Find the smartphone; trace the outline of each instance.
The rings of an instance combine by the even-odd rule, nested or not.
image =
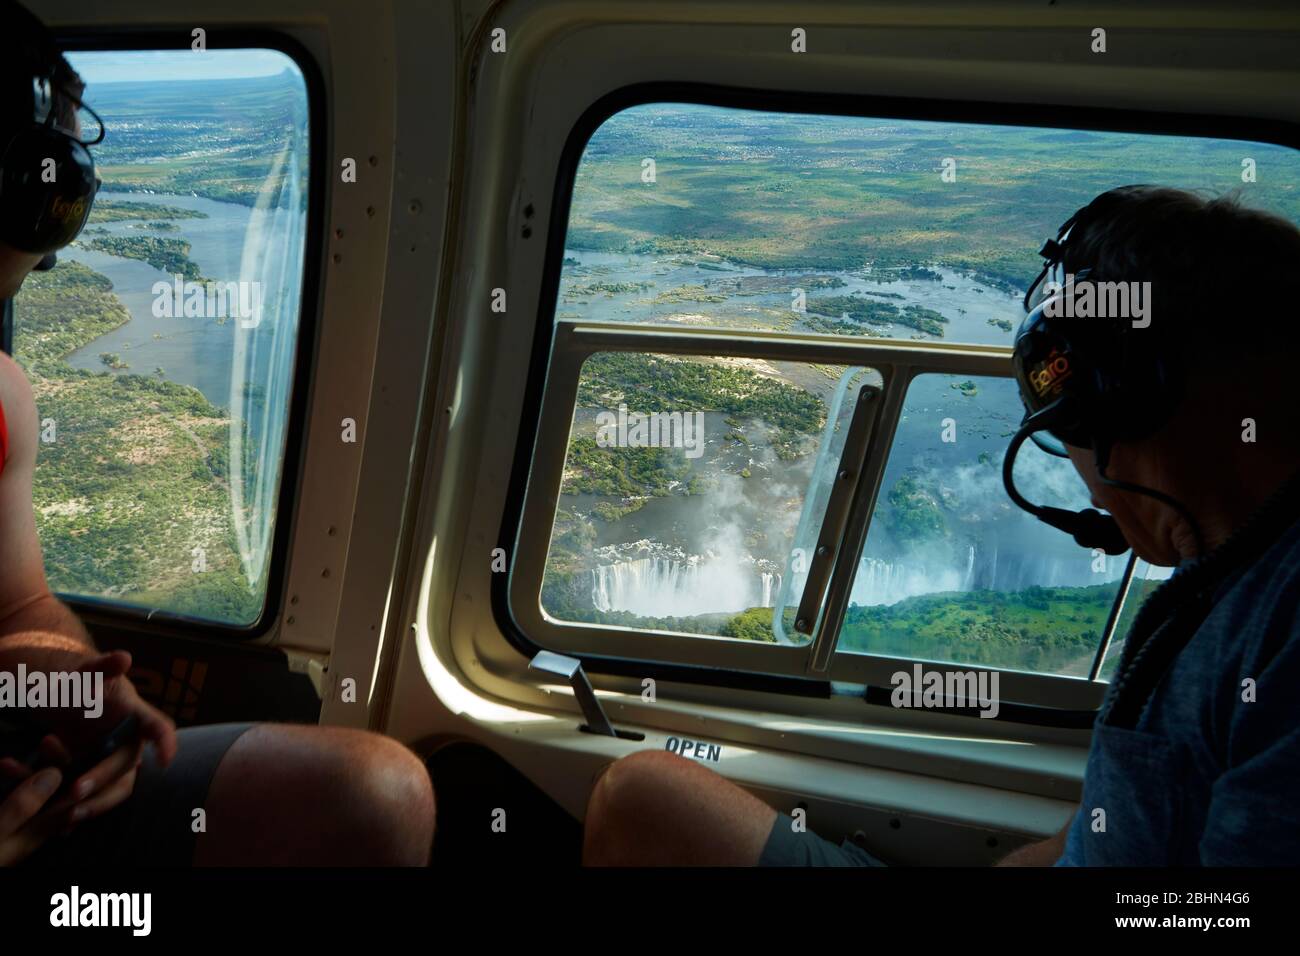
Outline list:
[[[63,774],[62,782],[59,789],[51,800],[64,796],[77,779],[119,749],[132,743],[139,735],[139,720],[133,713],[121,721],[90,751],[66,767],[59,767]],[[36,772],[51,764],[45,760],[38,746],[46,733],[26,732],[25,748],[4,755],[14,757]],[[23,781],[7,777],[0,780],[0,803]]]

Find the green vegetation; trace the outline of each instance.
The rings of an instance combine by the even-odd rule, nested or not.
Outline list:
[[[911,265],[901,267],[895,270],[895,274],[901,279],[906,280],[942,281],[942,276],[939,272],[920,266]]]
[[[61,261],[56,269],[46,272],[35,272],[29,275],[15,301],[15,335],[16,355],[34,382],[53,377],[67,368],[62,356],[130,321],[129,313],[112,291],[112,282],[75,261]]]
[[[869,298],[849,295],[808,299],[807,312],[827,316],[838,317],[842,321],[822,324],[834,327],[819,330],[853,334],[861,334],[862,330],[852,323],[894,323],[910,327],[934,336],[942,337],[948,319],[936,311],[912,304],[901,308],[888,303],[873,301]]]
[[[89,248],[117,256],[141,260],[170,275],[180,274],[187,280],[200,282],[204,281],[197,265],[188,256],[192,245],[187,240],[149,236],[110,236],[94,238],[89,244]]]
[[[607,522],[613,522],[641,509],[645,503],[645,498],[635,498],[618,505],[613,503],[602,501],[595,504],[592,510],[596,516]]]
[[[652,282],[645,281],[641,282],[600,282],[581,284],[574,284],[564,291],[564,298],[571,299],[588,298],[600,294],[609,297],[619,294],[642,291],[653,286]]]
[[[925,490],[915,478],[905,475],[898,480],[887,496],[891,508],[885,520],[896,540],[905,543],[919,543],[947,536],[947,526],[938,500],[929,492]]]
[[[570,445],[569,459],[561,490],[562,494],[595,494],[627,497],[637,495],[663,496],[670,493],[674,483],[682,481],[689,472],[689,462],[678,450],[659,448],[599,447],[593,438],[577,438]]]
[[[825,406],[819,399],[804,390],[744,368],[665,356],[618,352],[594,354],[584,365],[578,393],[578,407],[593,409],[612,409],[623,403],[640,412],[698,410],[724,412],[736,419],[760,419],[792,440],[803,434],[819,433],[825,422]]]
[[[129,220],[151,220],[146,224],[154,228],[177,228],[174,224],[162,220],[208,218],[206,213],[174,206],[114,199],[105,199],[101,198],[96,200],[92,206],[88,221],[91,224]]]
[[[235,622],[250,622],[260,610],[264,581],[250,585],[242,573],[233,531],[228,482],[229,414],[209,403],[197,389],[151,376],[74,370],[63,357],[130,320],[109,279],[75,262],[63,261],[53,271],[29,275],[15,303],[15,340],[17,356],[31,381],[41,420],[53,424],[52,440],[40,444],[33,498],[50,584],[57,591],[93,596]],[[202,548],[207,571],[194,572],[195,548]]]
[[[719,626],[717,633],[722,636],[768,643],[775,643],[776,639],[773,628],[774,611],[770,608],[751,608],[728,618]],[[784,621],[786,633],[793,634],[793,625],[794,609],[787,609],[786,616]]]
[[[713,303],[725,302],[728,297],[721,293],[709,291],[708,287],[704,285],[694,284],[679,287],[675,289],[661,292],[654,297],[653,303],[657,305],[662,304],[672,304],[686,302]]]
[[[847,611],[838,646],[840,650],[1075,675],[1086,674],[1118,589],[1116,583],[1089,587],[1053,588],[1032,587],[1018,592],[984,591],[923,595],[888,606],[867,607],[851,606]]]
[[[740,295],[749,295],[775,293],[786,294],[797,288],[805,290],[842,287],[847,283],[838,276],[808,274],[806,275],[761,275],[741,276],[731,280],[722,280],[715,283],[719,288],[728,288]]]

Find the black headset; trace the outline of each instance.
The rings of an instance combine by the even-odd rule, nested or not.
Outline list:
[[[1125,186],[1105,192],[1075,212],[1039,250],[1045,265],[1024,296],[1026,316],[1016,334],[1012,361],[1026,413],[1003,461],[1003,484],[1014,503],[1046,523],[1072,535],[1078,544],[1114,555],[1130,548],[1113,518],[1090,508],[1077,512],[1033,504],[1017,491],[1012,475],[1015,458],[1027,438],[1057,457],[1068,457],[1067,446],[1093,450],[1099,479],[1105,484],[1158,499],[1178,511],[1189,523],[1201,554],[1204,549],[1198,525],[1183,505],[1157,490],[1105,477],[1113,443],[1144,438],[1167,422],[1182,399],[1184,384],[1180,362],[1169,352],[1169,340],[1155,327],[1136,328],[1123,318],[1068,318],[1060,314],[1060,296],[1070,294],[1073,281],[1118,281],[1129,276],[1104,277],[1087,264],[1071,277],[1063,270],[1073,242],[1121,206],[1129,193],[1150,187]]]
[[[22,70],[32,85],[32,119],[0,147],[0,240],[19,250],[44,256],[42,265],[48,268],[53,262],[52,253],[72,242],[85,226],[99,183],[88,147],[104,139],[104,125],[97,115],[80,100],[80,85],[43,25],[27,11],[16,4],[2,3],[0,9],[7,26],[21,32],[30,68]],[[82,109],[100,125],[97,138],[87,141],[76,135],[74,117]]]

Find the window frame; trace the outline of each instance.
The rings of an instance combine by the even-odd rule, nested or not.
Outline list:
[[[928,658],[843,651],[838,646],[852,588],[875,515],[880,489],[893,448],[893,437],[914,380],[921,375],[934,374],[936,370],[920,363],[906,367],[904,376],[896,383],[897,395],[887,388],[885,414],[892,415],[889,446],[869,453],[863,470],[875,483],[869,496],[854,505],[822,604],[816,635],[827,647],[820,656],[820,669],[834,681],[893,689],[892,675],[919,662],[935,669],[998,673],[1003,701],[1039,708],[1072,711],[1097,709],[1107,686],[1092,674],[1082,677]],[[1094,661],[1100,649],[1108,647],[1131,579],[1132,563],[1127,556],[1125,569],[1117,581],[1119,586],[1094,652]],[[1008,367],[1000,377],[1013,378],[1007,347]],[[971,367],[956,374],[984,375]]]
[[[258,49],[278,51],[293,60],[303,78],[307,101],[309,147],[306,234],[292,386],[287,414],[285,446],[282,462],[266,588],[259,616],[247,625],[228,624],[201,617],[131,605],[98,596],[54,592],[79,615],[93,623],[95,632],[106,636],[139,634],[219,640],[225,642],[252,642],[264,637],[272,630],[283,609],[298,490],[302,479],[310,395],[312,391],[315,351],[323,294],[328,158],[326,154],[328,109],[321,66],[307,48],[291,35],[272,28],[211,28],[207,28],[207,49]],[[190,49],[189,34],[180,30],[134,29],[106,31],[100,27],[65,27],[56,32],[60,48],[70,52],[137,52]],[[13,305],[6,300],[0,339],[11,354],[13,342]]]
[[[560,450],[541,451],[542,440],[555,438],[543,430],[544,405],[554,401],[553,348],[564,322],[580,327],[593,324],[557,319],[559,287],[577,169],[591,137],[609,118],[628,108],[658,103],[678,103],[793,114],[927,121],[1168,136],[1205,137],[1263,143],[1300,150],[1300,124],[1267,118],[1025,103],[1003,103],[784,91],[674,81],[641,83],[622,87],[594,101],[571,128],[557,165],[529,373],[524,392],[522,417],[497,544],[509,557],[508,573],[491,575],[492,616],[509,644],[529,658],[542,649],[560,650],[544,642],[547,631],[529,611],[521,615],[516,570],[521,558],[529,570],[545,563],[557,497],[547,503],[544,541],[533,531],[523,535],[528,503],[536,502],[532,477],[539,453],[559,460],[559,470],[546,480],[558,489],[567,448],[577,383],[573,377]],[[657,679],[741,689],[829,698],[842,673],[863,684],[866,699],[898,665],[910,666],[920,659],[854,655],[861,667],[812,675],[760,673],[711,661],[671,662],[626,656],[621,646],[616,654],[571,650],[591,674]],[[1035,722],[1073,726],[1099,706],[1107,683],[1086,678],[971,667],[999,673],[1007,699],[1060,715]],[[888,379],[885,408],[873,442],[889,433],[873,478],[872,508],[902,403],[891,410]],[[687,331],[661,325],[649,351],[672,352],[671,341],[689,338]],[[736,340],[767,336],[800,340],[803,336],[727,331],[721,354],[733,355]],[[1129,588],[1131,565],[1124,577],[1102,641],[1109,641]],[[954,344],[928,341],[912,347],[928,357]],[[931,370],[991,374],[974,368],[927,368],[917,362],[914,375]],[[599,628],[622,635],[621,627],[565,624],[564,630]],[[862,339],[872,345],[907,345],[901,340]],[[678,639],[719,646],[707,636],[684,637]],[[871,519],[869,510],[858,545],[863,547]],[[854,340],[831,336],[815,336],[841,345]],[[634,331],[632,326],[598,326],[601,330]],[[857,363],[884,370],[858,354]],[[661,641],[665,632],[641,631]],[[841,655],[830,654],[832,669]],[[540,600],[541,575],[535,575]]]
[[[907,374],[921,348],[904,342],[864,339],[861,343],[824,336],[756,331],[679,330],[671,327],[609,326],[563,320],[556,325],[547,392],[541,410],[534,467],[538,477],[530,483],[511,575],[511,604],[521,625],[544,639],[547,649],[573,654],[599,653],[577,635],[602,633],[637,652],[670,646],[676,663],[716,667],[719,646],[738,669],[807,677],[808,661],[818,641],[795,645],[770,645],[735,639],[579,623],[560,623],[548,617],[540,606],[540,592],[571,428],[582,365],[591,354],[621,352],[706,356],[723,352],[734,357],[866,367],[875,370],[884,380],[884,399],[869,444],[868,463],[862,474],[871,477],[873,463],[886,457],[901,406],[898,381],[911,379]],[[969,374],[1010,374],[1010,350],[997,347],[948,344],[942,351],[926,354],[924,369]]]

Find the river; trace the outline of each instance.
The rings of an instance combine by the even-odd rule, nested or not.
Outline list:
[[[117,296],[132,314],[129,322],[69,354],[66,359],[73,367],[104,372],[100,353],[118,353],[129,368],[116,370],[118,374],[152,374],[160,366],[169,380],[195,387],[216,405],[229,409],[237,321],[219,322],[211,318],[184,317],[160,318],[153,315],[153,284],[159,281],[173,283],[173,276],[140,260],[116,256],[86,248],[79,243],[60,253],[60,258],[79,262],[111,279]],[[140,228],[144,220],[124,220],[93,225],[115,236],[155,236],[184,239],[192,243],[189,255],[205,278],[218,281],[241,280],[241,267],[252,208],[198,197],[167,194],[101,193],[99,199],[172,206],[202,212],[207,218],[170,219],[180,230],[161,232]]]

